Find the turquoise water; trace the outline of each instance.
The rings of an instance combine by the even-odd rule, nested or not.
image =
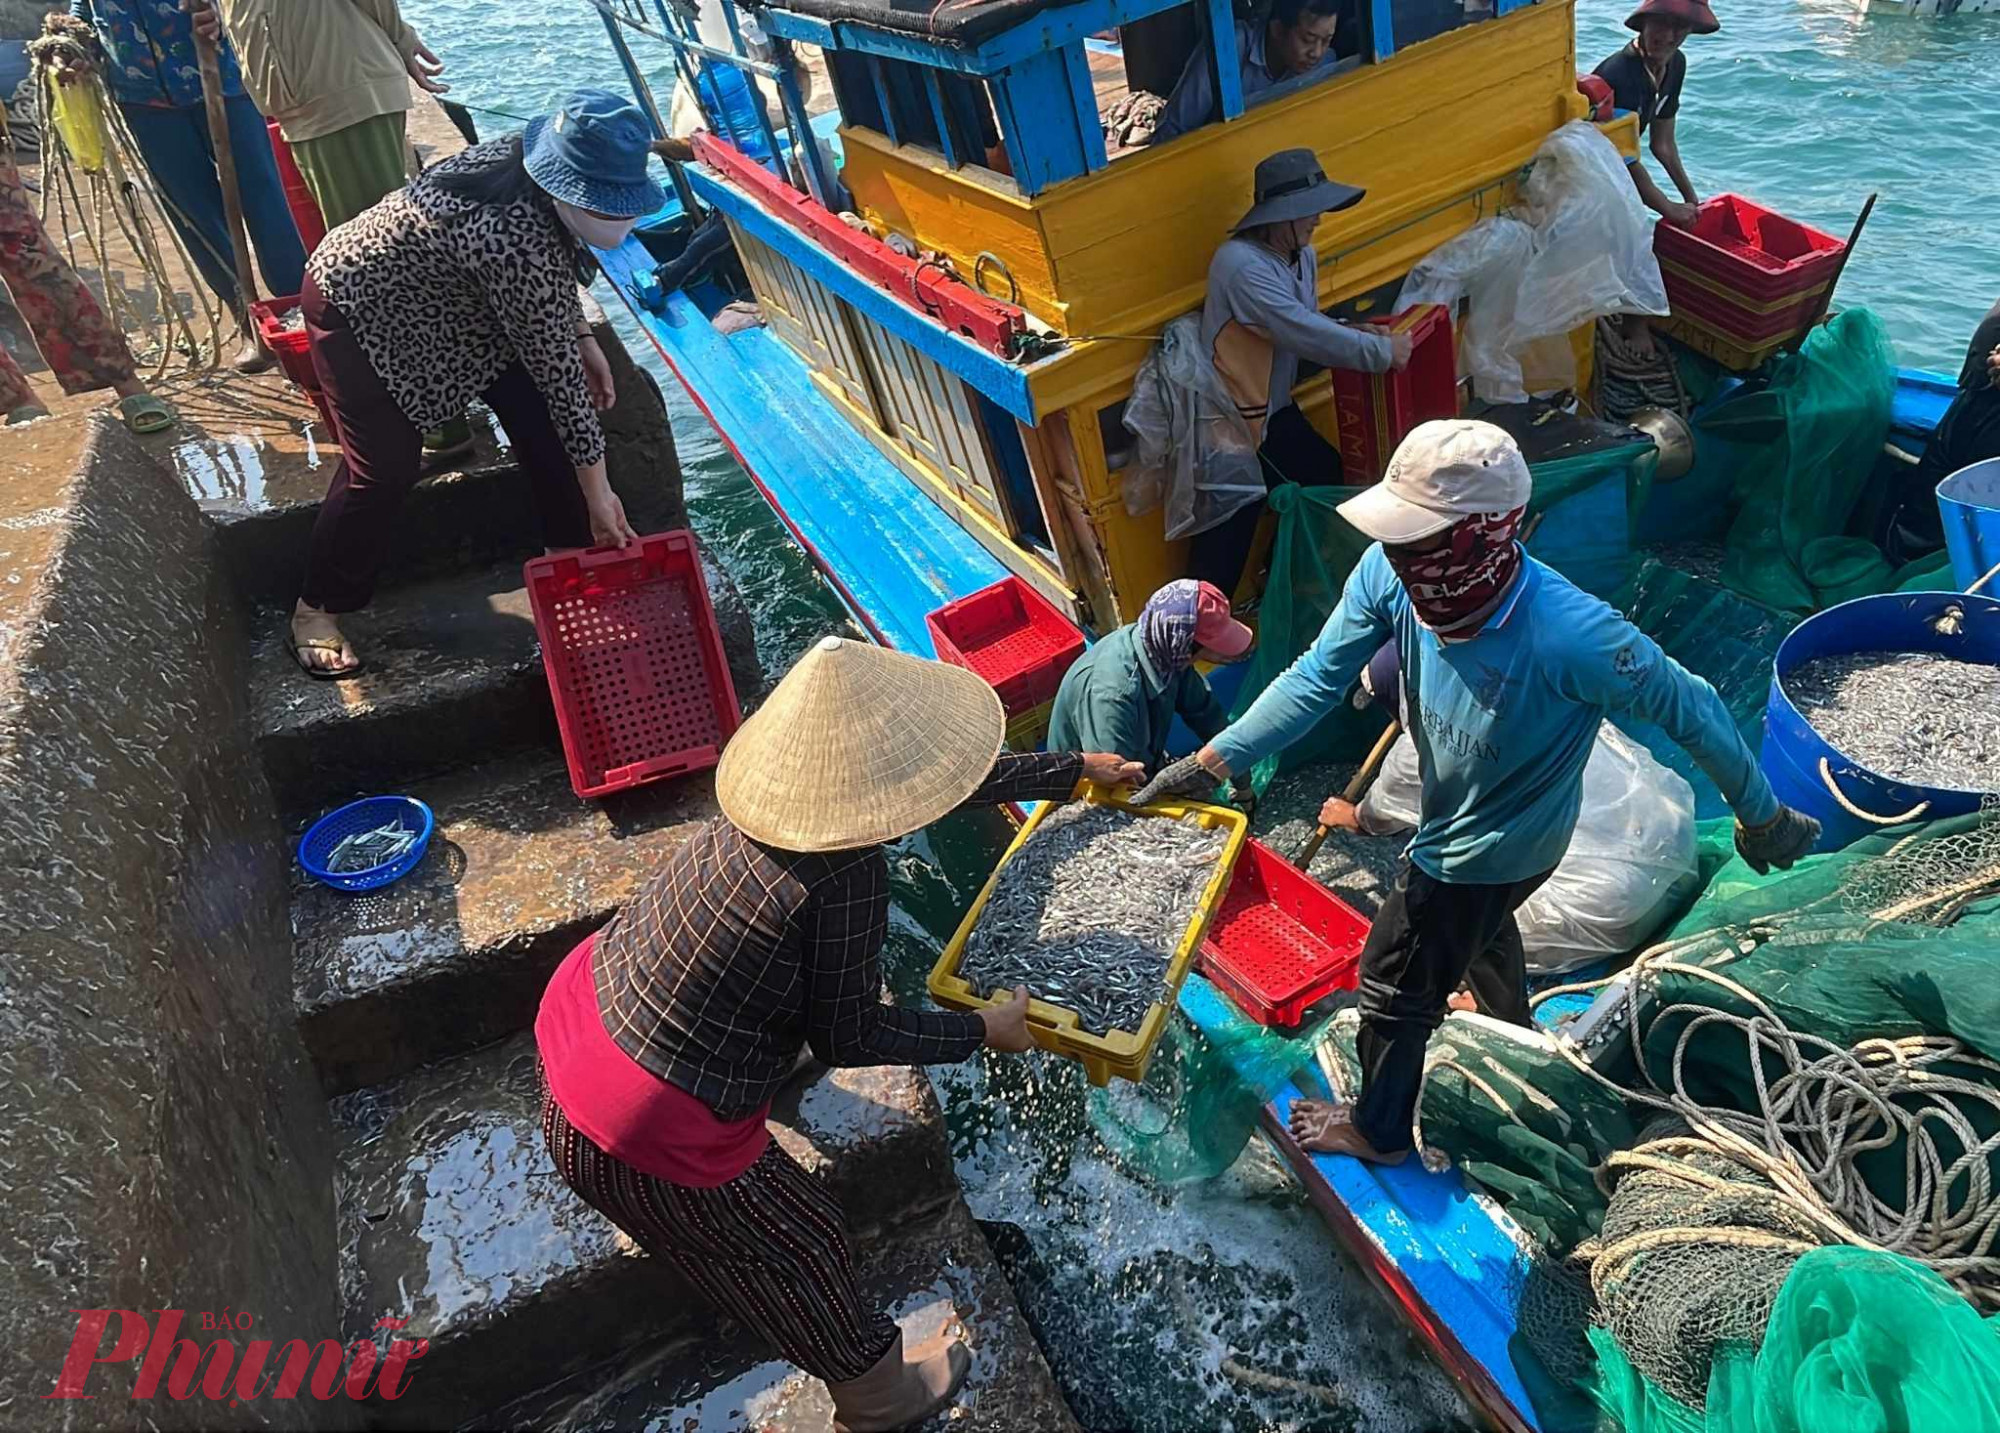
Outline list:
[[[1359,1274],[1341,1260],[1288,1178],[1255,1143],[1224,1178],[1205,1185],[1158,1189],[1121,1166],[1095,1132],[1107,1106],[1091,1099],[1074,1064],[1035,1057],[983,1059],[936,1074],[972,1212],[986,1224],[1069,1399],[1087,1427],[1170,1431],[1188,1428],[1350,1428],[1409,1433],[1466,1426],[1462,1406]],[[1990,137],[2000,133],[2000,16],[1936,22],[1863,19],[1846,0],[1761,0],[1724,5],[1725,34],[1690,42],[1690,83],[1681,123],[1683,155],[1704,194],[1730,188],[1843,234],[1870,188],[1883,191],[1874,221],[1841,289],[1844,303],[1871,303],[1885,316],[1906,363],[1956,370],[1972,326],[2000,292],[1993,242],[2000,190]],[[660,380],[674,418],[692,522],[748,598],[765,669],[780,672],[813,638],[845,627],[845,616],[705,421],[626,319],[627,343]],[[555,0],[507,14],[477,0],[404,0],[404,13],[447,62],[455,97],[479,108],[482,133],[499,133],[584,80],[616,86],[621,79],[593,12],[578,0]],[[896,848],[891,863],[894,909],[884,964],[900,1000],[922,1000],[923,976],[990,867],[1005,831],[995,818],[952,818]],[[1581,0],[1578,55],[1584,70],[1623,43],[1627,0]],[[671,68],[661,63],[650,76],[664,104]],[[1125,1088],[1114,1096],[1145,1113],[1143,1093]]]

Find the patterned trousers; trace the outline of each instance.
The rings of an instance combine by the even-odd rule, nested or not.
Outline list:
[[[838,1204],[821,1184],[773,1143],[746,1172],[721,1186],[705,1189],[680,1186],[655,1178],[609,1155],[574,1128],[544,1089],[542,1115],[543,1137],[559,1172],[572,1189],[649,1252],[668,1261],[720,1309],[769,1341],[792,1363],[829,1383],[854,1380],[880,1360],[896,1338],[897,1326],[882,1311],[865,1306],[854,1283],[851,1254]]]
[[[0,126],[0,277],[31,331],[39,351],[67,394],[111,386],[134,378],[136,369],[122,335],[108,322],[99,305],[50,240],[39,219],[33,198],[21,179],[4,128]],[[0,346],[0,416],[38,400],[16,361]]]

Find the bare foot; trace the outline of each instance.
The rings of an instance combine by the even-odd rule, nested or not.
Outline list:
[[[1289,1122],[1290,1132],[1301,1148],[1314,1153],[1345,1154],[1368,1163],[1389,1166],[1400,1164],[1407,1158],[1409,1150],[1381,1153],[1353,1124],[1349,1104],[1304,1099],[1293,1102]]]
[[[267,371],[275,365],[275,359],[256,335],[245,333],[242,345],[231,361],[230,368],[239,373],[248,375]]]
[[[1469,990],[1461,989],[1453,992],[1447,999],[1448,1010],[1464,1013],[1475,1013],[1478,1008],[1477,1001]]]
[[[291,634],[295,659],[308,674],[329,679],[353,675],[362,669],[363,665],[341,632],[335,617],[299,602],[291,619]]]

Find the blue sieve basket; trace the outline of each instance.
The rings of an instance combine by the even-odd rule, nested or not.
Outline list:
[[[297,853],[298,863],[308,875],[339,891],[362,892],[381,888],[405,876],[422,861],[435,827],[434,813],[424,801],[404,796],[378,796],[361,799],[339,808],[314,823],[300,841]],[[324,865],[343,839],[388,825],[393,820],[419,833],[414,845],[393,860],[361,871],[333,873]]]

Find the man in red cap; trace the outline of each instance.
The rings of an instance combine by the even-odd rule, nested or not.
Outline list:
[[[1644,0],[1625,22],[1638,38],[1598,65],[1593,73],[1611,85],[1616,109],[1636,112],[1642,136],[1650,134],[1650,149],[1682,196],[1679,202],[1669,198],[1639,160],[1628,167],[1645,204],[1679,227],[1692,228],[1700,199],[1685,170],[1677,144],[1676,124],[1687,68],[1682,46],[1689,34],[1714,34],[1721,26],[1706,0]]]
[[[1251,630],[1232,616],[1229,602],[1215,586],[1188,578],[1168,583],[1149,599],[1137,620],[1107,635],[1070,668],[1059,688],[1051,714],[1049,750],[1068,750],[1066,743],[1085,739],[1099,744],[1089,749],[1113,752],[1146,765],[1149,776],[1165,765],[1169,730],[1177,714],[1200,741],[1207,741],[1227,727],[1227,714],[1194,664],[1199,660],[1230,662],[1241,658],[1253,643]],[[1248,785],[1237,788],[1247,802]]]

